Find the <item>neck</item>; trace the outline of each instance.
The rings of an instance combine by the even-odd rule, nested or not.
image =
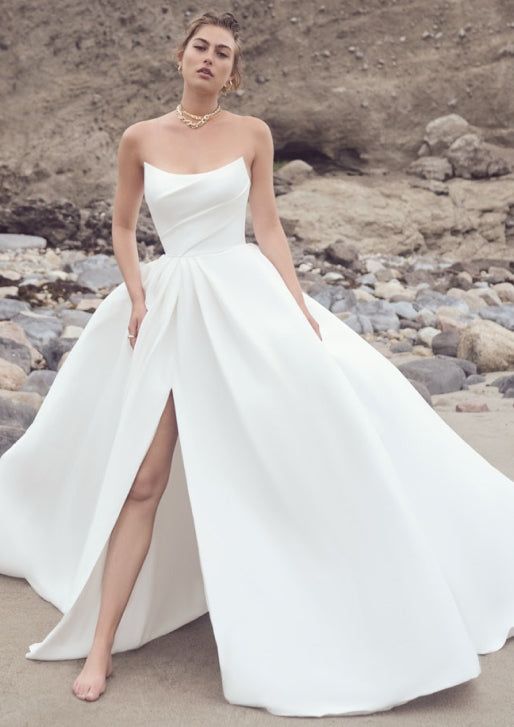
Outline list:
[[[198,115],[202,115],[213,112],[218,107],[218,96],[212,94],[199,96],[197,93],[188,93],[186,88],[182,95],[180,103],[184,111]]]

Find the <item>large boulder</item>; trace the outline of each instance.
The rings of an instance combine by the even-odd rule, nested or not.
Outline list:
[[[477,320],[462,331],[457,350],[457,355],[475,363],[479,373],[504,370],[514,368],[514,333],[507,330],[502,326],[490,320]]]

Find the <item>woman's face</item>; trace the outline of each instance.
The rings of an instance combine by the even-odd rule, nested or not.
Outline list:
[[[201,25],[188,43],[185,49],[181,60],[182,64],[182,72],[184,79],[194,87],[204,88],[217,94],[230,77],[234,60],[235,46],[234,39],[229,30],[213,25]]]

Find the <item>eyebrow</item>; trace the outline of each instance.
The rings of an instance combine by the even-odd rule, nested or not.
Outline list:
[[[229,50],[231,50],[231,49],[228,45],[220,43],[216,45],[218,46],[216,47],[223,47]],[[205,39],[198,36],[194,39],[202,41],[208,44],[209,46],[209,41],[208,41]]]

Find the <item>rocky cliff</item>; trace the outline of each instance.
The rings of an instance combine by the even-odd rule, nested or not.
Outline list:
[[[330,161],[347,170],[365,170],[377,165],[400,169],[415,158],[428,120],[454,111],[484,131],[486,141],[508,145],[514,141],[514,5],[508,0],[450,0],[428,3],[421,0],[328,0],[322,4],[286,1],[278,3],[247,1],[220,4],[219,9],[233,11],[241,22],[245,72],[243,88],[223,101],[232,111],[264,117],[273,130],[278,159],[302,158],[321,168]],[[180,99],[181,79],[177,72],[172,51],[188,19],[207,8],[180,1],[168,3],[55,0],[49,5],[30,0],[4,0],[0,35],[3,148],[1,174],[5,194],[24,197],[38,193],[48,199],[63,196],[82,206],[111,193],[114,176],[115,151],[121,131],[132,122],[170,111]]]

